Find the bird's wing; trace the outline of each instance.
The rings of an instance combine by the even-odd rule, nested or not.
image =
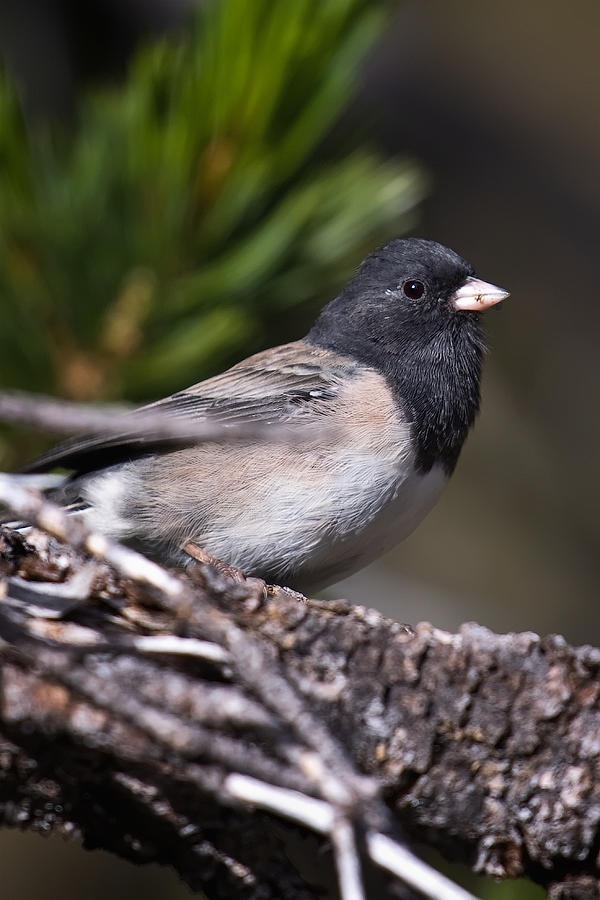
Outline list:
[[[139,414],[156,412],[180,421],[193,422],[205,421],[230,425],[249,423],[279,424],[297,420],[299,416],[312,418],[325,412],[338,393],[345,379],[352,376],[353,364],[347,359],[298,341],[256,354],[219,375],[127,414],[123,414],[123,433],[109,436],[79,436],[63,442],[24,468],[24,472],[41,472],[57,467],[71,469],[80,474],[152,453],[164,452],[197,442],[183,437],[154,436],[150,433],[135,433],[135,417]]]

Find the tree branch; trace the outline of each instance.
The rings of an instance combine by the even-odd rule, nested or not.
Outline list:
[[[344,900],[361,897],[377,863],[430,897],[458,898],[466,893],[447,882],[427,887],[425,875],[411,874],[414,857],[403,863],[399,836],[425,842],[481,871],[501,877],[527,875],[551,888],[553,897],[597,896],[600,724],[598,677],[600,650],[568,647],[560,637],[541,640],[534,634],[496,635],[474,624],[453,636],[422,623],[413,631],[362,607],[311,602],[281,588],[266,588],[256,579],[237,584],[204,566],[185,576],[169,573],[134,552],[87,532],[82,524],[7,477],[0,478],[1,501],[61,538],[34,530],[26,537],[3,530],[0,559],[5,594],[0,609],[3,671],[0,732],[3,818],[6,824],[79,835],[87,846],[100,846],[136,861],[170,863],[189,884],[213,897],[309,897],[336,877],[333,858],[306,859],[306,832],[324,834],[335,858]],[[392,896],[388,879],[367,896]]]

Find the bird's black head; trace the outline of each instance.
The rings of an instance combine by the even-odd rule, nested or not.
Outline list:
[[[383,373],[412,424],[419,468],[426,472],[438,461],[450,472],[454,468],[463,442],[479,408],[479,385],[484,347],[483,334],[477,313],[507,296],[506,292],[474,277],[473,267],[453,251],[436,242],[413,238],[394,240],[368,256],[352,279],[324,309],[307,337],[308,342],[343,353]]]
[[[459,313],[452,303],[451,297],[474,273],[472,266],[453,251],[436,242],[413,238],[395,240],[375,251],[365,259],[357,272],[336,298],[325,307],[310,334],[312,340],[338,345],[342,340],[348,346],[374,347],[378,361],[387,353],[397,358],[400,351],[412,342],[424,343],[458,316],[460,325],[477,328],[475,317]]]

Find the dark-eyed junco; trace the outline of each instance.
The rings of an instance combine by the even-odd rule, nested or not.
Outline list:
[[[252,575],[307,591],[326,586],[366,565],[410,534],[436,502],[453,469],[479,406],[479,388],[484,342],[478,313],[508,297],[508,292],[476,278],[470,264],[440,243],[419,239],[395,240],[368,256],[354,277],[323,310],[306,338],[253,355],[222,374],[159,401],[154,408],[197,419],[208,416],[227,422],[298,423],[316,435],[297,443],[239,442],[207,443],[173,449],[125,433],[122,439],[81,438],[64,443],[27,468],[39,472],[59,465],[74,470],[61,498],[77,505],[90,525],[113,537],[132,544],[165,561],[181,564],[190,559],[183,547],[196,546]],[[323,434],[322,422],[336,426],[327,439]]]

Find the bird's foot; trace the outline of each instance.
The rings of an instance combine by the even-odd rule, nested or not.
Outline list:
[[[220,560],[192,541],[188,541],[181,547],[186,553],[201,564],[210,566],[226,577],[238,583],[243,583],[247,581],[247,577],[243,571]]]
[[[267,594],[274,596],[279,592],[283,593],[287,596],[300,602],[307,603],[308,601],[304,594],[293,589],[282,585],[267,585]]]

